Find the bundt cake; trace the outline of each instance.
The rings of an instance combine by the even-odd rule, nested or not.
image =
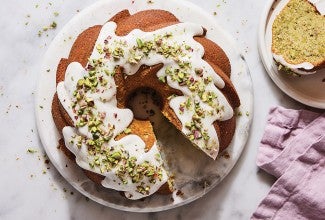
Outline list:
[[[300,74],[308,74],[315,72],[315,70],[325,66],[325,18],[309,0],[290,0],[284,7],[276,17],[272,26],[272,51],[274,59],[278,63],[280,68],[284,67],[284,69]]]
[[[91,180],[105,187],[120,191],[129,199],[139,199],[155,193],[170,193],[172,188],[168,182],[168,174],[165,169],[150,121],[134,118],[132,111],[126,107],[133,92],[142,88],[151,88],[161,97],[159,105],[164,116],[197,147],[213,159],[230,144],[235,131],[236,121],[234,111],[240,104],[238,95],[230,80],[231,67],[227,56],[219,46],[205,37],[206,30],[199,25],[191,23],[182,23],[172,14],[163,10],[146,10],[131,15],[125,10],[118,13],[102,26],[98,25],[88,28],[79,35],[72,47],[68,59],[62,58],[57,68],[57,90],[52,103],[52,114],[56,125],[64,140],[60,140],[60,147],[69,158],[74,159]]]

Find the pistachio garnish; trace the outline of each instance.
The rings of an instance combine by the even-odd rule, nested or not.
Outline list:
[[[125,134],[130,134],[131,133],[131,129],[130,128],[126,128],[124,131]]]
[[[112,55],[114,59],[121,59],[119,58],[124,57],[124,51],[122,47],[116,47],[113,51]]]
[[[27,151],[29,153],[36,153],[38,151],[32,148],[28,148]]]

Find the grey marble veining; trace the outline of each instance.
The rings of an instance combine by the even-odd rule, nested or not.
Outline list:
[[[301,108],[302,106],[285,95],[275,86],[264,70],[257,51],[257,28],[260,14],[266,1],[249,0],[245,1],[227,0],[191,1],[197,4],[211,14],[216,11],[215,20],[232,34],[244,52],[253,79],[255,95],[254,117],[250,137],[239,161],[229,175],[214,189],[204,197],[194,202],[179,208],[158,213],[142,214],[122,212],[100,205],[87,199],[76,191],[62,178],[51,164],[46,164],[43,150],[36,131],[34,111],[34,93],[43,56],[55,34],[80,10],[90,5],[94,1],[61,0],[53,1],[37,0],[13,0],[2,2],[0,9],[1,16],[0,23],[0,58],[1,62],[0,79],[0,149],[1,172],[0,191],[1,198],[0,205],[0,219],[128,219],[248,219],[261,200],[265,196],[274,180],[258,170],[255,164],[257,149],[263,130],[266,116],[271,105],[279,105],[294,108]],[[38,31],[44,27],[50,25],[53,21],[57,21],[57,29],[47,31],[38,38]],[[37,149],[36,153],[27,153],[28,148]],[[54,12],[60,13],[56,18]]]

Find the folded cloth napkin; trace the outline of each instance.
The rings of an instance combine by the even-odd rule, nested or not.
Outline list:
[[[325,113],[316,113],[304,110],[293,110],[280,107],[274,107],[270,111],[264,135],[262,139],[257,158],[257,165],[264,170],[278,178],[272,187],[269,193],[259,205],[251,219],[262,219],[287,220],[296,219],[303,220],[307,219],[314,220],[325,220]]]

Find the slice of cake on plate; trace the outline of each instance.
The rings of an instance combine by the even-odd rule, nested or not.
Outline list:
[[[272,54],[280,69],[283,69],[288,72],[292,72],[300,74],[309,74],[316,73],[316,70],[325,67],[325,19],[324,14],[321,14],[320,11],[314,4],[307,0],[290,0],[277,16],[272,26]]]

